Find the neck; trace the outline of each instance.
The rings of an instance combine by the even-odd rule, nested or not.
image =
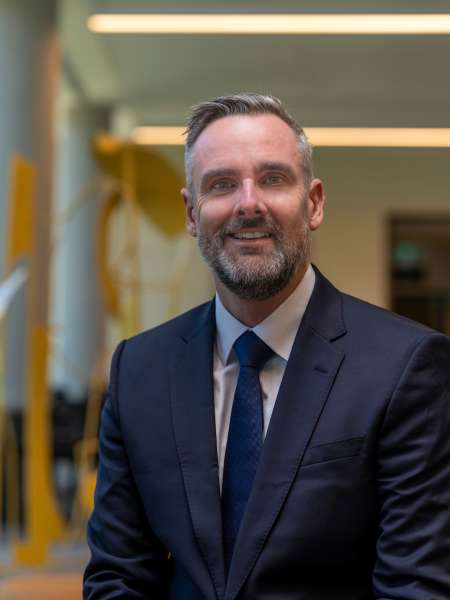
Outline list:
[[[216,289],[224,306],[235,318],[248,327],[254,327],[265,319],[281,305],[286,300],[299,284],[306,272],[308,265],[300,268],[282,290],[269,298],[261,300],[249,299],[243,299],[230,290],[215,276]]]

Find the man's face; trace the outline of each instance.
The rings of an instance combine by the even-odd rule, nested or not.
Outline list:
[[[284,288],[295,275],[304,271],[310,255],[310,231],[321,223],[323,199],[320,182],[316,179],[306,189],[296,136],[284,121],[272,114],[258,115],[238,115],[217,120],[207,127],[198,138],[193,149],[193,183],[196,197],[192,199],[185,189],[188,230],[198,237],[200,251],[220,282],[240,297],[250,299],[264,299],[272,296]],[[320,207],[314,200],[311,190],[320,187]]]

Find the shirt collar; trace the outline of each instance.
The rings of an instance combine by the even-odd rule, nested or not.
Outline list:
[[[263,321],[252,329],[277,355],[287,361],[289,357],[295,338],[296,334],[309,301],[315,284],[315,274],[310,264],[305,274],[295,289],[284,302]],[[239,336],[250,328],[233,316],[223,305],[218,294],[216,293],[215,311],[217,332],[216,339],[218,353],[223,364],[227,363],[234,343]]]

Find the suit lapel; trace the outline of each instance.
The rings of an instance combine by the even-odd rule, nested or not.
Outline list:
[[[217,597],[222,597],[225,585],[225,572],[223,552],[220,500],[213,392],[213,348],[215,332],[213,303],[209,303],[195,329],[186,333],[181,342],[181,348],[172,365],[171,382],[171,402],[175,436],[193,527],[202,553],[215,586]]]
[[[341,297],[338,292],[317,272],[314,292],[296,337],[280,388],[266,437],[254,484],[236,543],[227,584],[226,597],[235,598],[252,569],[288,494],[318,420],[325,404],[344,355],[334,347],[331,341],[346,333],[342,317]]]

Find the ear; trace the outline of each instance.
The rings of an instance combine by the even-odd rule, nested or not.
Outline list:
[[[184,201],[186,214],[186,228],[188,232],[191,236],[196,237],[197,233],[196,213],[194,205],[194,200],[191,194],[187,188],[184,188],[180,191]]]
[[[322,181],[316,178],[311,181],[308,197],[308,206],[309,224],[312,231],[316,230],[322,223],[324,216],[325,195]]]

